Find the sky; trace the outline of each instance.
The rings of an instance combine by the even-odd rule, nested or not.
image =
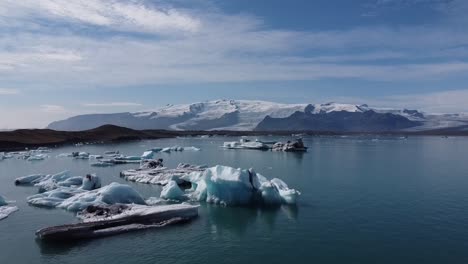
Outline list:
[[[468,112],[468,0],[255,0],[1,0],[0,6],[0,129],[45,127],[49,122],[80,114],[95,113],[128,112],[154,109],[169,104],[178,104],[220,99],[251,99],[290,103],[318,103],[333,102],[365,104],[376,107],[406,108],[438,113]]]

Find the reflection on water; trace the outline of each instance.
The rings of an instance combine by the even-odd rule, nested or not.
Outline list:
[[[0,222],[0,263],[16,263],[20,264],[39,263],[55,264],[110,263],[114,264],[151,263],[202,263],[207,264],[256,262],[263,263],[308,262],[323,263],[376,263],[402,263],[468,263],[467,247],[468,191],[468,162],[468,138],[411,137],[405,138],[368,136],[328,137],[305,137],[304,141],[309,148],[308,153],[287,153],[268,151],[226,151],[220,148],[224,141],[235,141],[239,138],[214,137],[207,139],[192,138],[170,139],[103,145],[70,146],[52,150],[50,159],[35,163],[12,159],[0,161],[0,194],[10,200],[16,201],[19,211]],[[34,232],[40,228],[74,222],[76,218],[72,213],[58,209],[46,210],[28,205],[25,198],[38,192],[34,187],[16,187],[13,183],[16,177],[39,173],[55,173],[69,169],[74,176],[95,173],[101,177],[104,185],[114,182],[129,184],[146,198],[159,196],[162,187],[128,182],[119,177],[120,170],[136,168],[132,164],[106,168],[92,168],[87,161],[54,158],[57,154],[78,151],[100,154],[110,150],[117,150],[126,155],[141,155],[146,149],[156,147],[169,147],[174,145],[199,147],[201,152],[158,153],[155,157],[163,158],[166,166],[173,168],[181,162],[209,166],[220,164],[238,168],[253,168],[259,173],[269,178],[279,178],[302,193],[297,207],[258,208],[226,207],[205,204],[201,206],[199,218],[185,225],[136,232],[95,240],[53,244],[35,241]],[[271,137],[264,140],[286,141],[290,138]]]
[[[211,230],[210,232],[214,234],[221,234],[224,232],[228,232],[242,237],[248,230],[252,226],[259,221],[267,226],[270,231],[274,231],[277,217],[282,213],[292,220],[296,220],[298,215],[298,210],[297,206],[287,206],[289,205],[270,207],[228,207],[208,204],[204,204],[200,209],[201,214],[207,216]]]

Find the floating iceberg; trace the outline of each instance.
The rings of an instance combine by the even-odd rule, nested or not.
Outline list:
[[[8,204],[2,196],[0,194],[0,220],[2,220],[6,218],[11,214],[17,211],[19,209],[15,206],[9,206]]]
[[[141,158],[140,157],[132,156],[121,156],[110,159],[103,159],[97,160],[97,161],[90,164],[91,166],[96,167],[107,167],[122,164],[131,164],[140,163]]]
[[[271,148],[267,145],[261,142],[257,141],[252,141],[244,139],[239,140],[241,141],[228,142],[224,142],[223,147],[227,149],[250,149],[263,150],[267,150]]]
[[[8,204],[7,203],[3,197],[1,195],[0,198],[0,206],[4,206]]]
[[[34,154],[36,155],[31,155],[26,158],[27,161],[41,161],[49,157],[47,154]]]
[[[289,141],[285,143],[281,142],[278,142],[273,145],[272,150],[275,151],[294,152],[305,152],[307,151],[307,147],[305,147],[303,142],[300,138],[295,141],[297,142],[291,142]]]
[[[56,189],[60,187],[80,187],[88,191],[91,185],[95,188],[99,188],[101,184],[100,185],[100,180],[97,176],[93,175],[87,175],[86,177],[76,176],[72,176],[69,171],[65,171],[55,174],[38,174],[30,175],[18,178],[14,181],[16,185],[31,185],[39,187],[39,192],[43,192],[50,191]]]
[[[184,191],[180,188],[176,181],[172,180],[171,180],[164,186],[160,196],[161,198],[169,200],[185,200],[186,198]]]
[[[119,203],[126,204],[135,204],[146,205],[146,203],[139,193],[134,190],[130,186],[117,183],[112,183],[101,188],[89,191],[85,190],[85,188],[61,187],[54,190],[28,197],[27,200],[30,205],[41,206],[53,208],[61,208],[75,212],[83,210],[89,206],[93,206],[110,205]]]
[[[153,160],[151,161],[143,162],[139,169],[134,169],[123,171],[120,174],[121,177],[128,181],[136,182],[141,183],[161,185],[167,185],[170,181],[174,181],[178,184],[183,184],[185,181],[180,178],[193,172],[199,172],[205,170],[205,166],[198,166],[187,164],[180,164],[174,169],[170,169],[162,166],[161,162],[158,160]]]
[[[274,179],[270,181],[262,175],[256,173],[251,169],[249,170],[237,169],[225,166],[216,166],[209,168],[202,172],[194,172],[188,175],[182,177],[182,179],[191,183],[192,187],[189,195],[194,200],[226,205],[266,204],[270,205],[283,204],[295,204],[301,192],[289,188],[284,182],[279,179]]]
[[[141,159],[152,159],[154,154],[152,150],[148,151],[146,151],[142,154]]]
[[[82,219],[83,223],[50,227],[42,229],[36,232],[37,237],[44,240],[67,241],[79,239],[86,239],[114,235],[134,231],[152,228],[158,228],[173,224],[182,223],[192,220],[198,216],[198,206],[182,204],[158,206],[132,205],[127,205],[118,204],[109,206],[91,206],[82,212],[78,213],[78,217]]]
[[[170,152],[174,152],[191,151],[199,151],[202,149],[193,146],[189,147],[174,146],[172,147],[168,147],[161,149],[160,153],[161,152],[170,153]]]
[[[266,204],[270,205],[289,204],[295,204],[301,192],[289,188],[286,183],[277,178],[270,181],[262,175],[256,173],[252,170],[245,170],[222,166],[217,166],[210,168],[185,164],[180,164],[176,169],[169,169],[165,167],[160,167],[147,169],[127,170],[121,172],[121,177],[127,180],[141,183],[152,184],[165,185],[161,193],[161,198],[171,200],[184,200],[188,199],[198,201],[227,205]]]

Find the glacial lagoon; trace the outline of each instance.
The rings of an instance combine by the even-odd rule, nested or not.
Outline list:
[[[468,140],[462,137],[445,138],[433,137],[345,136],[341,137],[305,137],[304,142],[309,148],[307,153],[291,153],[221,148],[224,141],[234,141],[240,138],[213,137],[209,138],[183,138],[63,147],[53,149],[48,158],[41,161],[10,159],[0,161],[0,194],[20,209],[0,222],[0,263],[159,263],[307,263],[468,263]],[[89,161],[55,157],[62,153],[81,151],[98,154],[118,149],[124,155],[141,155],[145,150],[157,147],[163,148],[177,145],[197,147],[202,151],[187,151],[155,154],[155,158],[163,158],[165,167],[176,167],[180,162],[211,166],[220,164],[238,168],[251,168],[270,179],[277,178],[284,180],[291,187],[302,192],[297,204],[271,208],[214,205],[202,203],[199,209],[199,217],[190,223],[158,229],[147,230],[94,240],[56,244],[36,240],[35,231],[44,227],[78,221],[74,214],[64,210],[33,207],[26,203],[26,197],[37,193],[37,188],[14,186],[14,178],[37,173],[56,173],[67,169],[74,175],[98,174],[104,185],[114,182],[130,185],[146,198],[159,196],[162,188],[158,186],[128,182],[119,177],[120,171],[139,167],[137,163],[106,167],[91,167]],[[266,141],[287,141],[288,137],[260,137]]]

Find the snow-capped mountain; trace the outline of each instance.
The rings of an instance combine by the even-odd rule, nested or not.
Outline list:
[[[138,129],[204,130],[316,130],[339,131],[380,131],[429,129],[433,127],[440,128],[449,125],[468,125],[467,116],[454,115],[450,116],[432,115],[427,115],[415,110],[403,110],[371,108],[367,105],[341,104],[337,103],[315,104],[285,104],[262,101],[238,100],[217,100],[191,104],[175,105],[169,105],[150,111],[132,113],[100,114],[93,114],[76,116],[68,119],[51,123],[48,128],[57,130],[74,131],[90,129],[104,125],[109,124]]]

